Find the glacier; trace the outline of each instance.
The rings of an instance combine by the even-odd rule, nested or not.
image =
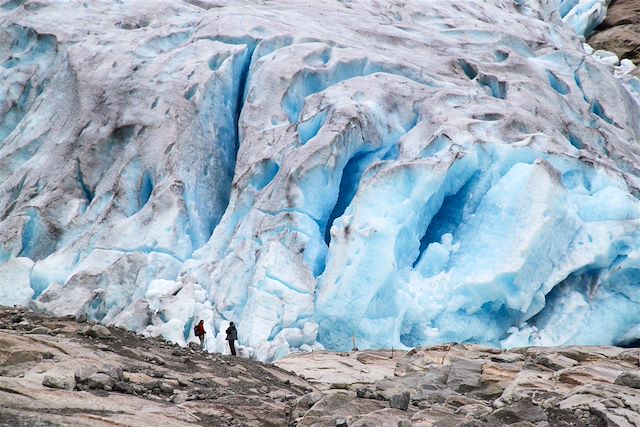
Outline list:
[[[386,0],[251,1],[221,0],[158,0],[114,1],[10,0],[0,8],[0,302],[63,315],[85,313],[91,319],[184,344],[195,341],[192,322],[204,319],[208,351],[225,352],[224,330],[230,320],[238,325],[240,353],[262,360],[275,360],[292,351],[385,347],[404,348],[450,341],[483,343],[499,347],[576,344],[629,344],[640,338],[640,81],[628,73],[634,67],[592,50],[583,41],[606,16],[607,0]]]

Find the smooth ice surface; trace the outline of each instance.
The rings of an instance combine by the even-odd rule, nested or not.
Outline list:
[[[193,340],[193,322],[204,319],[209,351],[227,352],[224,331],[231,320],[238,324],[240,353],[269,361],[296,350],[338,349],[381,347],[405,348],[448,341],[476,342],[499,346],[628,343],[640,337],[640,81],[627,74],[634,66],[582,42],[606,15],[606,0],[450,0],[416,1],[321,0],[315,1],[161,0],[109,1],[17,0],[0,5],[0,303],[25,305],[59,314],[86,313],[92,319],[185,344]]]

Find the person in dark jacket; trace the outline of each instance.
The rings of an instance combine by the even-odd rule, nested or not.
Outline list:
[[[237,331],[235,326],[233,322],[230,322],[230,326],[226,329],[226,339],[229,343],[230,351],[231,349],[231,353],[234,357],[236,355],[235,344],[235,340],[237,340]]]
[[[205,344],[205,338],[206,332],[204,328],[204,321],[200,320],[198,324],[195,326],[194,331],[195,335],[199,338],[201,345],[201,346],[204,350]]]

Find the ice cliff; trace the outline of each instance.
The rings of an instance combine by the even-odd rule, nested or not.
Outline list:
[[[183,343],[193,339],[192,320],[204,318],[211,351],[222,351],[227,321],[238,323],[240,345],[261,360],[273,360],[295,349],[351,349],[353,336],[359,347],[405,347],[449,341],[484,343],[497,346],[629,343],[640,337],[640,82],[587,52],[582,39],[605,17],[605,0],[412,0],[112,1],[10,0],[0,5],[0,303],[25,305],[59,314],[87,313],[90,318]]]

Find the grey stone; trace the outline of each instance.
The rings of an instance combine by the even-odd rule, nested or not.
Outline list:
[[[410,400],[410,396],[409,392],[404,392],[399,394],[393,395],[389,400],[389,406],[395,409],[399,409],[403,411],[407,411],[409,404]]]
[[[114,386],[112,390],[128,394],[134,394],[134,388],[132,384],[122,381],[117,381]]]
[[[400,427],[412,427],[412,424],[410,420],[406,420],[407,419],[403,420],[399,420],[397,426]]]
[[[172,386],[165,382],[160,382],[158,386],[161,392],[164,394],[170,395],[173,394],[174,390]]]
[[[149,360],[151,362],[161,366],[166,364],[166,363],[163,359],[158,356],[153,355]]]
[[[171,396],[170,401],[175,404],[179,404],[183,403],[187,401],[188,397],[186,394],[182,393],[178,393]]]
[[[123,369],[120,367],[109,367],[102,369],[98,370],[99,373],[103,373],[107,375],[117,381],[124,381]]]
[[[111,337],[111,333],[108,328],[103,325],[97,325],[87,326],[82,329],[82,334],[89,337],[103,339]]]
[[[382,399],[383,397],[378,393],[376,391],[369,387],[364,387],[356,389],[356,396],[360,398],[373,399]]]
[[[346,420],[342,418],[340,418],[336,420],[335,425],[337,427],[347,427],[348,425]]]
[[[20,322],[15,325],[15,328],[22,331],[26,331],[32,329],[32,327],[31,323],[27,320],[26,319]]]
[[[312,392],[304,395],[298,398],[293,406],[292,415],[293,419],[298,419],[296,418],[301,417],[316,403],[323,398],[323,394],[318,392]]]
[[[84,312],[76,317],[76,321],[79,323],[85,323],[87,320],[87,316]]]
[[[491,408],[483,404],[476,403],[464,405],[458,408],[455,412],[455,414],[463,415],[468,416],[475,418],[479,418],[484,416],[492,412],[492,408]]]
[[[306,394],[298,399],[297,404],[303,406],[307,408],[311,407],[323,397],[322,393],[318,392],[312,392]]]
[[[558,370],[572,367],[578,364],[576,360],[566,357],[562,355],[552,354],[542,354],[534,358],[533,362],[537,364],[541,365],[553,370]]]
[[[76,382],[79,383],[85,383],[89,378],[90,377],[98,371],[96,367],[90,366],[84,366],[75,371],[74,376]]]
[[[113,390],[116,383],[114,379],[107,375],[102,373],[95,373],[89,377],[87,383],[90,389],[101,389],[109,391]]]
[[[632,388],[636,389],[640,389],[640,373],[634,372],[623,372],[615,379],[615,384],[622,385]]]
[[[450,367],[446,365],[442,366],[432,366],[428,367],[424,373],[421,378],[420,387],[423,389],[437,390],[447,383],[447,380],[449,375]]]
[[[45,375],[41,384],[47,387],[65,390],[73,390],[75,386],[75,382],[73,378],[62,376],[64,375]]]
[[[470,392],[479,389],[481,384],[481,370],[484,360],[456,358],[451,360],[451,366],[447,380],[447,386],[455,391],[463,393]]]
[[[548,421],[548,418],[544,411],[541,407],[534,404],[530,398],[526,398],[505,406],[496,410],[487,417],[488,421],[497,425],[508,424],[510,425],[516,423],[524,421],[534,423],[545,421]]]
[[[458,396],[459,394],[453,391],[448,389],[436,390],[429,390],[421,389],[416,392],[416,394],[411,396],[412,400],[418,403],[418,406],[423,407],[427,407],[433,404],[440,404],[444,403],[447,399],[453,396]]]

